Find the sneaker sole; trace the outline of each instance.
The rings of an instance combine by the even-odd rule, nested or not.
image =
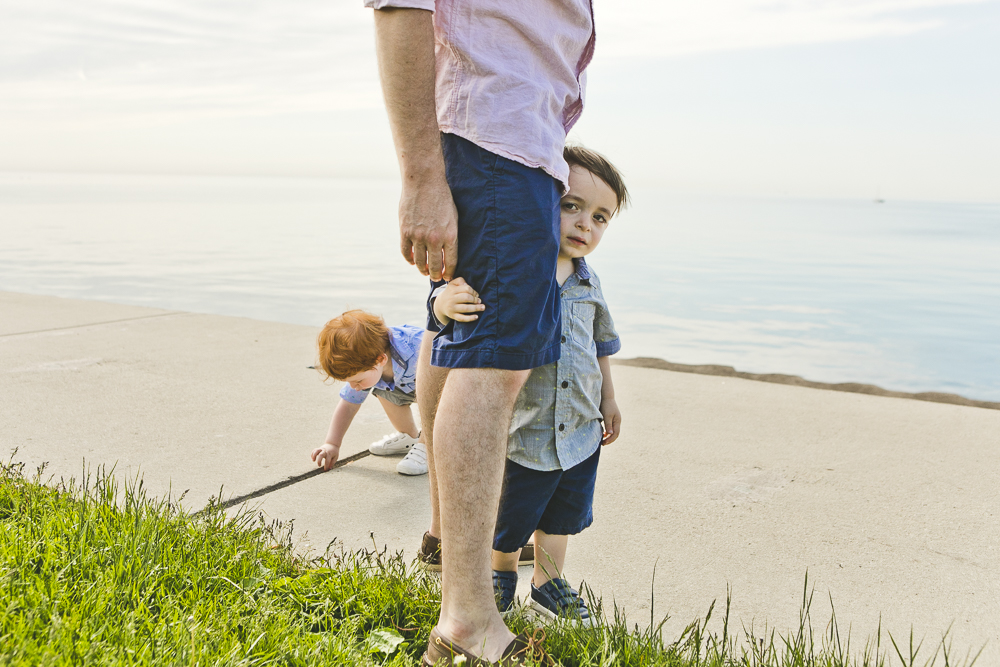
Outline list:
[[[380,450],[376,451],[370,447],[369,451],[372,455],[379,456],[398,456],[407,454],[410,450],[412,446],[404,449],[398,450],[392,450],[388,451],[384,450]]]
[[[440,564],[433,564],[417,559],[417,566],[421,569],[428,572],[441,572],[442,568]]]
[[[591,618],[585,619],[567,618],[558,615],[536,601],[532,599],[528,608],[545,622],[553,623],[563,623],[573,627],[584,627],[586,628],[593,627],[593,621]]]

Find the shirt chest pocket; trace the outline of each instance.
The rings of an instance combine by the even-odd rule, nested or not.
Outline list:
[[[571,303],[571,310],[573,322],[571,335],[577,343],[588,349],[593,340],[594,322],[596,308],[595,304],[586,302]]]

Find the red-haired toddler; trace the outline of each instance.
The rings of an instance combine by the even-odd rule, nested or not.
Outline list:
[[[338,459],[342,441],[354,417],[369,394],[376,395],[396,431],[368,447],[372,454],[383,456],[407,454],[397,466],[397,472],[407,475],[427,474],[426,450],[410,409],[415,400],[417,361],[423,329],[409,325],[388,328],[381,317],[359,310],[351,310],[329,321],[318,336],[319,367],[327,376],[345,383],[331,421],[325,443],[313,450],[311,457],[321,467],[328,470]]]

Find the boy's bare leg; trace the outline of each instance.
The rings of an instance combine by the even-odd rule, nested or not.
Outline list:
[[[510,420],[515,399],[529,372],[482,368],[451,369],[441,395],[434,433],[442,534],[442,606],[438,629],[447,639],[489,661],[496,661],[513,638],[498,612],[492,588],[491,563],[491,545],[496,521]]]
[[[496,571],[507,572],[517,572],[520,550],[511,553],[507,553],[493,550],[491,555],[492,569]]]
[[[418,431],[410,406],[400,406],[395,404],[383,397],[378,397],[387,416],[392,425],[398,432],[407,434],[414,438],[418,437]]]
[[[535,562],[532,580],[536,587],[540,587],[551,579],[562,577],[569,535],[550,535],[537,529],[534,533],[535,551]]]
[[[441,394],[449,369],[430,365],[430,360],[435,332],[426,331],[422,340],[418,359],[417,378],[417,404],[420,411],[422,431],[421,438],[425,444],[427,455],[431,512],[431,522],[429,532],[433,537],[441,538],[440,511],[434,454],[433,437],[435,418]]]

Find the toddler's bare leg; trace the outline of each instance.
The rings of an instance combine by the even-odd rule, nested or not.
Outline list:
[[[511,572],[516,572],[517,569],[520,550],[510,553],[506,553],[493,550],[491,559],[492,563],[492,569],[496,571]]]
[[[398,432],[407,434],[414,438],[418,437],[418,430],[410,406],[400,406],[395,404],[380,395],[379,398],[380,402],[388,418],[392,425]]]
[[[535,563],[532,581],[536,587],[540,587],[552,578],[562,578],[569,535],[550,535],[538,529],[534,533],[535,553]]]

